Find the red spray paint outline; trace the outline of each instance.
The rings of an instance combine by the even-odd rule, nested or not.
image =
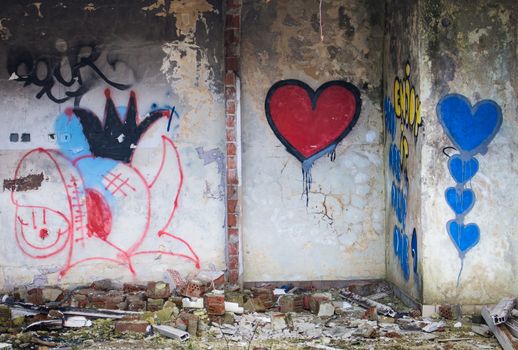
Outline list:
[[[20,160],[16,168],[14,178],[17,179],[24,160],[30,155],[36,152],[40,152],[46,155],[53,163],[59,175],[67,197],[69,212],[69,218],[64,214],[48,207],[40,206],[21,205],[15,198],[15,193],[11,191],[11,201],[16,208],[14,222],[16,242],[21,251],[27,256],[37,259],[45,259],[63,252],[69,244],[66,261],[60,272],[60,277],[64,277],[70,270],[80,264],[90,261],[104,261],[126,266],[134,277],[137,277],[130,258],[140,255],[159,254],[182,258],[190,261],[195,264],[196,269],[200,269],[200,261],[198,255],[187,241],[180,237],[166,231],[174,216],[178,207],[178,202],[184,179],[183,170],[178,150],[172,139],[162,135],[162,158],[157,173],[149,184],[140,171],[130,163],[126,165],[138,175],[146,186],[147,198],[147,218],[145,228],[136,242],[127,250],[121,249],[107,239],[103,239],[94,235],[90,237],[73,237],[76,230],[74,219],[74,208],[69,190],[63,172],[56,159],[62,157],[75,167],[78,161],[85,158],[84,156],[71,160],[64,156],[60,151],[37,148],[26,153]],[[182,243],[190,252],[192,256],[186,254],[157,250],[137,251],[148,234],[151,215],[151,189],[161,174],[166,160],[167,142],[172,147],[176,159],[179,172],[179,182],[172,209],[167,221],[157,233],[158,238],[165,236]],[[26,238],[23,231],[23,221],[18,215],[19,208],[26,208],[48,210],[60,216],[67,225],[67,229],[62,233],[59,229],[56,241],[45,247],[34,246]],[[85,239],[99,239],[119,252],[116,259],[104,257],[92,257],[81,259],[72,263],[74,255],[74,243]],[[24,248],[24,243],[33,249],[48,250],[57,245],[62,239],[62,235],[66,235],[65,240],[55,251],[45,254],[33,254]],[[18,232],[17,220],[19,222],[22,232]],[[80,229],[86,229],[87,223],[83,224]],[[164,111],[164,116],[167,116],[168,111]]]

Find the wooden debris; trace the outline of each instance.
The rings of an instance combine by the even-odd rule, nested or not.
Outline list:
[[[513,338],[509,330],[503,325],[495,325],[492,317],[491,312],[488,307],[484,307],[481,312],[481,314],[488,326],[492,333],[493,333],[504,350],[518,350],[518,341]]]

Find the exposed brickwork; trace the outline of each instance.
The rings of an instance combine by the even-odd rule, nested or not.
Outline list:
[[[239,281],[239,224],[240,220],[239,205],[239,188],[240,182],[238,168],[239,145],[237,144],[238,126],[236,119],[239,104],[236,93],[238,88],[237,82],[239,75],[240,37],[241,10],[242,0],[226,0],[225,29],[224,37],[225,53],[225,75],[226,123],[227,174],[227,254],[228,282],[237,284]]]

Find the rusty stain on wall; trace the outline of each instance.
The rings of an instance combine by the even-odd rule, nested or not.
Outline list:
[[[165,17],[172,14],[176,20],[176,27],[178,36],[181,34],[186,35],[195,32],[198,20],[204,21],[203,13],[210,12],[218,12],[207,0],[172,0],[168,7],[165,0],[158,0],[148,6],[143,7],[142,10],[147,11],[154,12],[155,16],[161,17]]]
[[[38,189],[41,185],[44,179],[43,173],[38,174],[30,174],[26,176],[13,179],[4,179],[3,184],[3,189],[16,192],[20,192]]]

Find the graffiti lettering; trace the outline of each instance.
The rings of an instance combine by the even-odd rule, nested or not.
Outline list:
[[[407,62],[405,66],[405,77],[401,80],[396,77],[394,81],[393,92],[393,96],[395,115],[401,119],[401,130],[404,127],[410,130],[416,139],[419,134],[419,130],[422,125],[421,114],[420,110],[421,104],[419,97],[415,90],[415,88],[410,82],[410,64]]]
[[[474,155],[480,154],[485,155],[488,146],[500,129],[502,122],[502,114],[500,106],[492,100],[484,100],[480,101],[472,107],[471,103],[465,96],[457,94],[450,94],[443,97],[437,105],[437,114],[444,131],[459,153],[449,157],[448,168],[451,175],[456,182],[456,186],[447,188],[445,192],[445,197],[448,204],[455,213],[455,218],[446,224],[447,231],[459,254],[461,261],[461,266],[456,284],[459,285],[465,256],[468,251],[478,244],[480,237],[480,228],[474,223],[464,224],[465,217],[475,204],[476,198],[475,194],[470,187],[469,182],[479,170],[479,163]]]
[[[45,95],[55,103],[63,103],[72,98],[76,99],[77,106],[81,97],[90,89],[94,82],[92,79],[85,79],[83,68],[89,68],[95,76],[116,89],[123,90],[128,89],[131,85],[111,81],[95,64],[101,55],[101,51],[93,42],[68,50],[64,41],[58,40],[55,51],[51,54],[35,55],[29,49],[21,47],[11,49],[8,54],[7,65],[7,70],[12,80],[23,82],[25,87],[32,84],[42,88],[35,96],[39,99]],[[52,89],[58,85],[65,89],[64,96],[56,96]],[[118,62],[117,60],[109,60],[108,64],[114,69]]]
[[[404,279],[408,281],[410,276],[409,257],[410,248],[413,261],[414,280],[419,283],[417,264],[418,260],[417,251],[417,236],[415,228],[413,231],[410,245],[406,229],[406,222],[409,204],[408,202],[409,182],[408,160],[411,153],[410,146],[406,133],[414,136],[409,139],[416,143],[422,123],[420,111],[420,101],[414,87],[410,82],[410,64],[406,62],[404,79],[395,78],[393,86],[393,98],[385,97],[384,102],[385,127],[391,141],[388,154],[388,165],[393,178],[391,189],[391,205],[396,222],[393,229],[393,244],[394,254],[398,259]],[[396,132],[398,121],[400,127],[399,140],[397,140]]]
[[[333,160],[336,146],[352,129],[359,118],[361,107],[360,91],[353,85],[344,81],[331,81],[324,84],[315,91],[301,80],[283,80],[276,83],[270,88],[266,97],[265,106],[267,120],[275,135],[291,154],[297,158],[302,164],[303,180],[304,185],[303,192],[306,196],[306,206],[308,202],[312,179],[310,171],[314,161],[326,154]]]

